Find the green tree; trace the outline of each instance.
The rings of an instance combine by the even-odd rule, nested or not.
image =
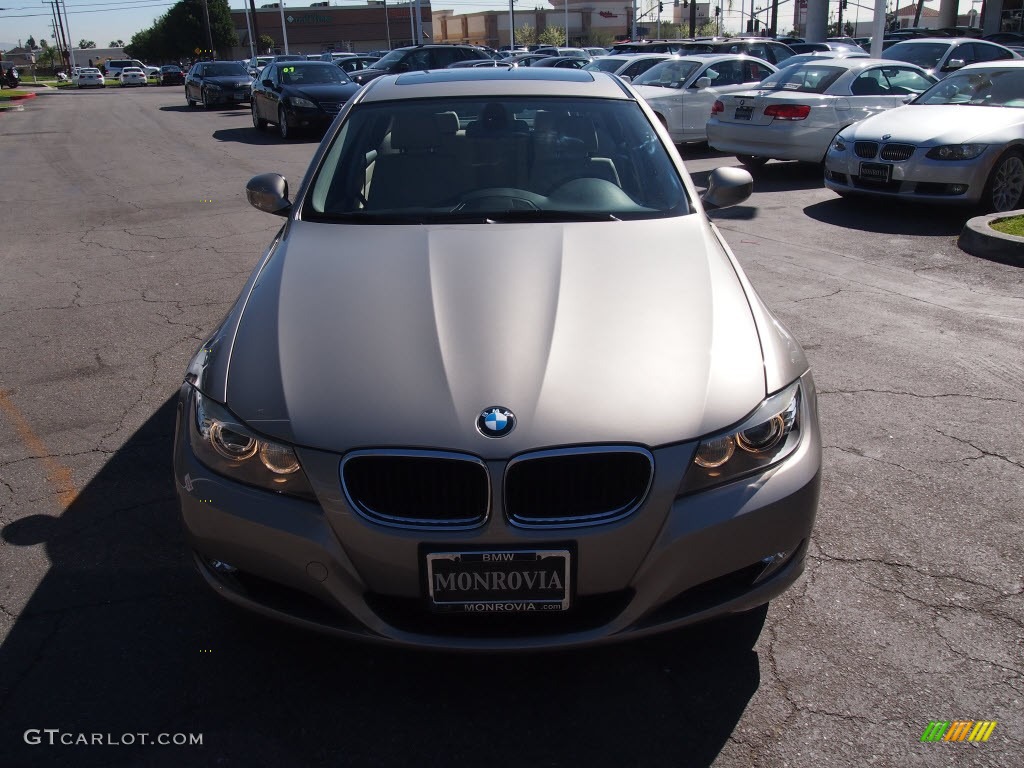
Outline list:
[[[257,38],[258,50],[268,53],[275,47],[275,41],[269,34],[262,34]]]
[[[26,47],[30,50],[34,50],[37,48],[37,44],[33,36],[29,36],[26,41]]]
[[[193,56],[195,49],[207,49],[203,19],[202,0],[180,0],[149,28],[136,33],[124,49],[130,56],[144,60],[157,61],[175,60]],[[208,5],[214,49],[220,51],[222,55],[229,55],[229,49],[238,43],[227,0],[209,0]]]
[[[60,54],[56,48],[49,45],[46,40],[40,40],[40,52],[37,57],[37,62],[39,67],[45,69],[53,69],[58,62]]]
[[[110,42],[108,47],[115,48],[124,48],[124,41],[119,39]]]
[[[517,45],[532,45],[537,43],[537,35],[536,30],[532,25],[524,24],[517,29],[515,35],[515,41]]]
[[[554,26],[548,26],[536,37],[539,44],[551,46],[561,46],[565,45],[565,31],[562,27]]]
[[[608,48],[615,43],[613,34],[609,31],[596,29],[592,29],[586,39],[586,45]]]
[[[89,49],[96,48],[96,42],[89,40],[81,39],[76,46],[80,49]]]

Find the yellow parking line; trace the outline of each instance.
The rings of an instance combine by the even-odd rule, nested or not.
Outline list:
[[[30,454],[41,459],[45,467],[48,482],[56,491],[61,505],[65,509],[74,502],[78,494],[70,469],[49,455],[47,447],[41,438],[34,432],[26,419],[11,401],[7,392],[0,389],[0,410],[13,424],[20,439]]]

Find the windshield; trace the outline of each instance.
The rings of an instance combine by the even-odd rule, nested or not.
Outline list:
[[[945,43],[922,43],[902,42],[885,49],[885,59],[896,60],[915,64],[925,69],[934,69],[948,50],[949,45]]]
[[[173,65],[166,65],[161,67],[161,72],[181,72],[180,67]]]
[[[633,80],[633,85],[643,85],[663,87],[677,89],[681,88],[690,75],[701,65],[697,62],[689,61],[665,61],[654,66]]]
[[[786,67],[764,79],[757,87],[761,89],[781,90],[820,94],[825,92],[827,88],[848,70],[840,67],[828,66],[808,62],[794,66]]]
[[[400,49],[391,52],[387,54],[382,58],[373,64],[370,68],[387,70],[399,62],[404,58],[406,52]]]
[[[977,106],[1024,108],[1024,68],[998,71],[961,72],[952,75],[934,85],[914,101],[914,105],[946,105],[955,104]]]
[[[299,66],[286,66],[281,68],[282,84],[296,86],[319,84],[343,84],[351,82],[346,73],[336,65],[328,63]]]
[[[433,223],[488,223],[518,221],[598,221],[675,216],[690,212],[684,186],[668,152],[639,106],[629,100],[494,97],[442,99],[360,104],[354,108],[332,142],[312,182],[303,212],[304,219],[372,224]]]
[[[202,73],[202,77],[220,77],[229,76],[248,77],[248,74],[242,65],[238,63],[220,63],[216,64],[203,65]]]

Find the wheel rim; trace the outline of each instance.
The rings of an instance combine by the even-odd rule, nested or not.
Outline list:
[[[1015,155],[1003,160],[994,173],[991,199],[994,209],[999,212],[1011,210],[1017,205],[1024,190],[1024,161],[1019,157]]]
[[[251,105],[251,109],[252,119],[254,127],[259,128],[259,120],[256,106],[254,101]]]
[[[283,110],[279,110],[279,127],[280,133],[283,138],[288,138],[288,128],[286,115]]]

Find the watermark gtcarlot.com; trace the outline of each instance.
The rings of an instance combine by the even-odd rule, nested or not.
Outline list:
[[[132,746],[145,745],[168,746],[203,746],[203,733],[161,733],[155,734],[146,732],[130,733],[90,733],[74,732],[51,728],[25,730],[23,737],[27,745],[66,746]]]

